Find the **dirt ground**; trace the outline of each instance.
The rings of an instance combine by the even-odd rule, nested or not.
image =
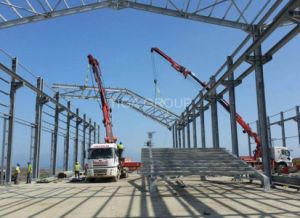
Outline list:
[[[300,193],[295,191],[273,189],[269,192],[265,192],[258,185],[252,184],[243,184],[231,181],[228,177],[208,178],[208,181],[200,181],[199,177],[186,177],[183,180],[186,185],[185,189],[181,187],[174,181],[160,181],[158,184],[158,191],[152,195],[147,191],[146,180],[138,175],[131,175],[129,178],[120,180],[119,182],[89,183],[69,183],[66,181],[61,181],[56,183],[42,184],[32,184],[28,185],[24,184],[7,186],[0,186],[0,217],[73,217],[162,217],[300,217]]]

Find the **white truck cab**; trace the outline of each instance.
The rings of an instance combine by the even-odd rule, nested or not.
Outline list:
[[[292,167],[292,158],[290,154],[290,150],[286,147],[272,147],[272,158],[275,162],[276,163],[276,167],[279,171],[280,170],[285,167]]]
[[[119,179],[120,175],[119,156],[118,158],[117,144],[113,143],[105,143],[101,144],[92,144],[88,151],[88,159],[87,161],[88,165],[87,174],[87,178],[86,176],[87,181],[93,180],[97,178],[113,178],[115,182]]]

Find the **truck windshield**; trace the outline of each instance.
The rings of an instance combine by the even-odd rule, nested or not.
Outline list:
[[[90,149],[89,152],[88,159],[106,159],[113,158],[113,148],[102,148],[100,149]]]
[[[281,151],[282,155],[284,155],[288,157],[290,156],[290,151],[288,150],[283,150]]]

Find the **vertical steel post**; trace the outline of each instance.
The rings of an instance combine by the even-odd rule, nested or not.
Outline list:
[[[252,157],[252,152],[251,143],[251,139],[249,135],[248,136],[248,146],[249,156]]]
[[[97,132],[97,138],[98,142],[96,143],[100,143],[100,125],[98,123],[97,127],[98,131]]]
[[[87,126],[86,121],[86,114],[84,114],[83,117],[83,136],[82,147],[81,154],[82,152],[81,159],[81,166],[83,167],[85,164],[86,153],[85,149],[86,141],[86,130]]]
[[[35,132],[34,128],[35,130],[34,126],[29,127],[31,128],[30,137],[30,145],[29,160],[32,164],[33,162],[33,157],[34,143],[34,130]]]
[[[185,125],[183,125],[182,130],[182,143],[184,149],[186,147],[185,134]]]
[[[54,132],[53,130],[54,135],[53,140],[53,158],[52,171],[52,175],[55,175],[56,173],[57,152],[58,138],[59,119],[59,117],[60,109],[58,105],[56,105],[55,108],[54,126]],[[57,91],[55,94],[55,98],[57,103],[59,102],[59,94]]]
[[[179,147],[178,144],[178,135],[177,132],[178,134],[177,128],[178,130],[177,122],[176,120],[174,125],[175,139],[175,147],[178,148]]]
[[[263,70],[262,49],[260,44],[254,51],[255,62],[254,60],[255,68],[256,90],[257,99],[258,113],[258,117],[260,129],[260,135],[262,150],[263,167],[265,175],[271,178],[270,156],[269,151],[269,147],[267,131],[267,120],[266,109],[265,94],[264,79]],[[260,35],[260,31],[258,27],[256,32],[255,30],[254,38],[254,42]]]
[[[219,148],[219,135],[218,122],[218,118],[217,101],[217,96],[216,89],[213,89],[211,95],[211,113],[212,127],[212,131],[213,147],[215,148]],[[215,78],[213,75],[210,80],[211,85],[213,85],[215,82]]]
[[[178,130],[178,147],[181,148],[181,129],[180,128],[182,127],[179,127]]]
[[[67,112],[66,129],[66,134],[65,139],[66,139],[64,151],[64,170],[67,171],[69,167],[69,155],[70,139],[70,124],[72,117],[69,111],[70,111],[71,107],[71,104],[69,100],[67,103],[68,112]]]
[[[191,148],[191,139],[190,124],[190,117],[191,116],[187,115],[187,147],[190,148]]]
[[[6,141],[7,125],[7,118],[5,117],[3,117],[3,130],[2,147],[1,164],[1,180],[0,178],[1,184],[4,184],[4,166],[5,158],[6,148],[5,150],[6,145]]]
[[[50,169],[53,169],[54,160],[53,162],[54,158],[54,133],[52,130],[51,135],[51,148],[50,146],[51,149],[50,154],[51,152],[50,165]]]
[[[172,128],[172,136],[173,148],[176,148],[175,137],[175,125],[173,125]]]
[[[94,145],[96,142],[96,134],[97,126],[95,121],[94,124],[94,129],[93,127],[94,131]]]
[[[193,131],[193,147],[196,148],[197,148],[197,134],[196,119],[195,106],[193,106],[194,108],[192,113],[193,119],[192,117],[193,121],[192,119]],[[194,105],[194,102],[193,103]]]
[[[15,100],[16,91],[18,88],[18,82],[16,82],[14,77],[13,76],[11,80],[10,95],[10,104],[8,122],[8,129],[7,148],[7,159],[6,168],[6,183],[10,183],[11,181],[12,162],[13,142],[14,128]],[[17,63],[17,59],[13,57],[12,62],[12,71],[16,74]]]
[[[272,147],[272,137],[271,128],[270,121],[270,117],[267,117],[268,132],[269,146],[270,147]]]
[[[233,154],[237,156],[239,156],[238,139],[237,131],[236,114],[236,107],[235,92],[234,77],[234,73],[232,72],[233,73],[228,76],[228,82],[229,82],[228,86],[229,90],[229,97],[230,111],[230,115],[231,133],[232,151]],[[227,63],[228,69],[230,69],[233,63],[232,57],[228,55],[227,59]]]
[[[35,116],[35,127],[34,140],[33,159],[33,178],[39,178],[40,171],[39,168],[40,157],[41,137],[41,133],[42,111],[44,102],[42,102],[43,96],[37,93],[36,96]],[[43,91],[43,79],[39,77],[37,80],[37,88],[41,91]]]
[[[201,100],[200,109],[200,120],[201,136],[201,142],[202,148],[206,148],[206,144],[205,131],[205,116],[204,111],[205,113],[204,103],[204,99],[202,102]],[[202,100],[203,98],[203,92],[200,92],[200,96]]]
[[[285,128],[284,115],[282,111],[280,114],[280,119],[281,119],[280,123],[281,129],[282,139],[282,143],[283,147],[286,147],[286,139]]]
[[[78,145],[79,139],[78,140],[79,132],[79,127],[80,121],[79,114],[79,110],[80,109],[76,108],[76,117],[75,132],[75,142],[74,146],[75,144],[74,149],[74,163],[78,161],[78,153],[79,143]]]
[[[298,142],[300,147],[300,111],[299,106],[296,106],[296,112],[297,118],[296,119],[297,123],[298,135]]]
[[[258,136],[262,135],[261,134],[260,131],[260,127],[258,119],[256,122],[256,128]]]
[[[89,136],[88,143],[89,149],[91,146],[91,134],[92,130],[91,119],[89,119]]]

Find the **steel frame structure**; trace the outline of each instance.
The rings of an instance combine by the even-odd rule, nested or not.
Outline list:
[[[3,171],[4,162],[6,158],[6,172],[5,176],[7,184],[11,183],[12,169],[12,156],[14,133],[14,124],[19,122],[24,123],[24,120],[17,119],[14,114],[15,108],[15,95],[23,86],[36,93],[35,114],[35,122],[28,124],[32,129],[32,137],[31,135],[32,142],[30,148],[32,153],[33,171],[33,178],[39,178],[40,174],[40,163],[41,141],[41,132],[46,131],[53,134],[52,140],[51,159],[51,171],[54,176],[56,172],[58,137],[59,136],[65,137],[65,142],[63,166],[64,170],[68,170],[69,150],[71,136],[70,135],[71,120],[74,119],[76,124],[75,129],[75,142],[74,147],[76,152],[74,159],[78,160],[78,149],[79,145],[78,141],[80,124],[85,128],[89,128],[89,140],[92,133],[96,134],[95,121],[93,125],[90,118],[87,123],[85,113],[82,117],[79,113],[79,109],[73,111],[70,106],[70,102],[68,102],[67,106],[59,101],[59,93],[55,93],[55,97],[52,97],[43,90],[43,80],[41,77],[37,78],[37,84],[35,85],[17,73],[17,59],[13,57],[11,69],[8,67],[1,63],[0,64],[0,71],[11,77],[11,81],[7,83],[10,87],[10,93],[5,93],[10,97],[9,112],[1,115],[5,124],[3,127],[3,141],[1,166]],[[53,130],[42,126],[43,119],[42,121],[43,114],[49,115],[54,119]],[[61,133],[59,125],[62,122],[59,115],[63,115],[63,111],[68,114],[64,116],[67,117],[65,133]],[[46,105],[54,110],[54,117],[46,113],[42,108]],[[86,140],[84,135],[83,139],[82,152],[85,151]],[[89,147],[92,141],[90,140],[88,141]],[[94,143],[96,143],[96,138],[94,138]],[[55,107],[50,106],[50,104],[54,105]],[[2,78],[2,81],[7,81]],[[82,166],[84,163],[83,159]]]
[[[0,3],[2,6],[2,10],[0,10],[0,28],[6,28],[14,26],[58,17],[77,13],[106,8],[110,8],[119,10],[128,8],[187,19],[191,20],[240,29],[247,31],[251,28],[251,25],[255,24],[265,11],[276,0],[262,0],[259,4],[254,0],[239,1],[235,0],[210,0],[206,1],[198,0],[88,0],[28,0],[20,2],[12,0],[2,0]]]
[[[197,124],[196,120],[200,115],[200,127],[202,148],[206,146],[205,137],[205,110],[211,108],[213,147],[219,148],[218,118],[216,100],[228,92],[231,106],[231,126],[232,150],[235,155],[239,155],[238,151],[237,128],[232,118],[234,114],[236,102],[235,101],[234,88],[239,85],[250,73],[255,72],[256,89],[258,116],[258,124],[261,140],[264,172],[271,179],[268,148],[269,144],[268,131],[268,122],[266,111],[263,66],[266,62],[270,61],[275,53],[297,35],[300,31],[300,0],[263,0],[258,2],[253,0],[246,1],[228,0],[211,0],[206,2],[199,0],[185,0],[181,1],[173,0],[156,1],[152,0],[105,0],[99,1],[93,0],[89,1],[83,0],[74,1],[66,0],[26,0],[21,3],[11,0],[1,0],[0,4],[4,7],[0,8],[0,28],[6,28],[19,25],[97,9],[106,8],[121,9],[130,8],[170,16],[243,30],[249,33],[233,53],[229,55],[225,62],[211,78],[208,84],[210,87],[209,91],[202,89],[193,101],[176,121],[172,127],[173,143],[174,148],[185,147],[187,138],[187,147],[191,147],[191,135],[190,123],[192,123],[193,141],[197,142]],[[72,117],[77,115],[53,98],[45,94],[40,87],[36,87],[26,81],[4,65],[0,64],[0,69],[15,79],[16,83],[11,83],[17,86],[23,84],[37,93],[37,97],[44,97],[56,105],[58,109],[68,111]],[[293,27],[267,51],[263,52],[261,47],[271,34],[288,22]],[[13,115],[13,102],[16,87],[11,87],[11,95],[10,114]],[[235,72],[245,63],[249,64],[248,68],[237,76]],[[13,116],[9,122],[10,133],[12,130]],[[37,109],[37,115],[41,109],[41,105]],[[88,125],[92,127],[90,119]],[[88,140],[91,142],[91,135]],[[41,119],[37,117],[37,122]],[[196,142],[193,147],[197,146]],[[221,87],[222,91],[218,91]]]
[[[174,113],[151,101],[134,92],[127,89],[122,88],[106,88],[107,99],[114,101],[115,103],[125,105],[147,117],[163,125],[171,130],[172,125],[175,121],[180,119],[180,117]],[[61,96],[67,99],[78,99],[95,100],[100,99],[96,87],[81,85],[54,84],[52,85],[53,89],[55,89],[59,92]]]

